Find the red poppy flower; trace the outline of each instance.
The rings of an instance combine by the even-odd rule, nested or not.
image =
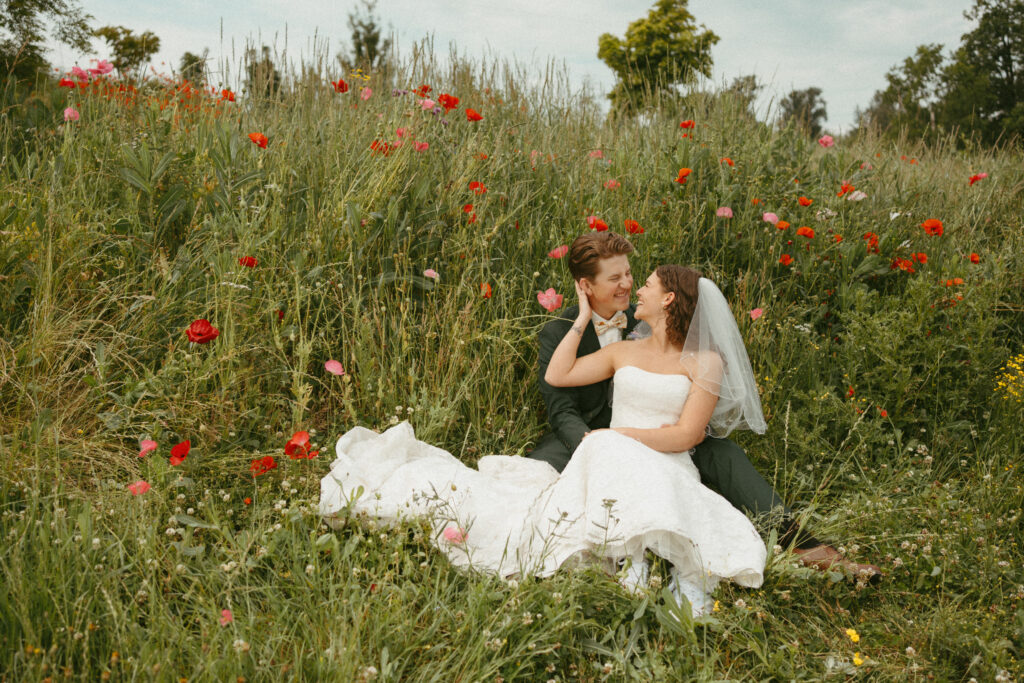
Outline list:
[[[190,342],[202,344],[208,343],[219,336],[219,330],[213,326],[207,319],[197,319],[191,323],[186,330],[186,334]]]
[[[757,205],[761,204],[761,200],[758,198],[752,198],[751,200],[751,204],[753,205]]]
[[[468,214],[472,212],[474,207],[472,203],[466,203],[462,208],[463,212]]]
[[[836,243],[840,243],[843,241],[843,237],[839,234],[835,234],[834,233],[833,238]]]
[[[870,253],[879,253],[878,243],[879,241],[879,236],[873,232],[867,232],[862,235],[863,239],[867,241],[867,251]]]
[[[960,285],[964,284],[964,280],[958,277],[953,279],[953,284],[956,285]]]
[[[297,431],[285,445],[284,452],[292,459],[308,459],[318,456],[318,451],[314,451],[310,452],[310,434],[306,431]]]
[[[882,418],[886,418],[888,417],[888,413],[885,409],[881,409],[879,413]]]
[[[786,230],[790,227],[790,223],[784,220],[780,220],[776,222],[776,228],[780,230]]]
[[[851,398],[855,395],[855,391],[853,387],[851,385],[848,389],[847,394],[847,398]]]
[[[190,451],[191,445],[190,440],[186,440],[173,446],[170,452],[170,457],[169,461],[172,466],[179,466],[185,459]]]
[[[547,253],[550,258],[559,259],[565,256],[568,252],[568,245],[561,245]]]
[[[587,224],[591,229],[599,232],[608,230],[608,225],[601,219],[594,215],[589,215],[586,219]]]
[[[724,163],[731,167],[734,167],[734,161],[729,157],[723,157],[720,159],[720,163]]]
[[[784,266],[789,266],[793,261],[792,257],[788,254],[783,254],[779,259],[779,263]]]
[[[339,80],[335,82],[331,82],[332,86],[333,86],[336,93],[346,93],[349,89],[349,85],[344,80],[339,78]]]
[[[251,497],[245,497],[243,501],[245,505],[250,505],[252,501]]]
[[[251,256],[245,256],[238,259],[239,264],[245,267],[250,268],[254,268],[258,265],[258,261],[255,257]]]
[[[250,469],[254,477],[259,476],[273,469],[277,468],[277,464],[275,460],[272,456],[264,456],[264,457],[257,459],[251,461]]]
[[[451,111],[453,109],[457,108],[460,99],[447,93],[443,93],[438,97],[437,102],[439,104],[444,108],[445,112]],[[467,110],[467,118],[468,116],[468,112],[473,110]],[[468,120],[480,120],[471,118]]]
[[[969,186],[973,186],[977,182],[988,177],[988,173],[981,173],[973,175],[969,178]]]
[[[268,139],[263,133],[256,132],[248,134],[249,139],[255,144],[261,148],[266,148],[268,143]]]
[[[277,316],[279,321],[283,320],[285,314],[283,310],[279,309],[277,311]]]
[[[223,89],[221,92],[221,100],[224,101],[235,102],[235,94],[229,89]]]
[[[479,160],[486,160],[488,159],[488,155],[484,153],[480,153],[476,155],[473,157]]]
[[[969,257],[970,262],[973,264],[979,264],[980,262],[980,258],[979,254],[975,253],[972,252]]]
[[[689,175],[692,173],[692,169],[683,167],[679,170],[678,175],[674,181],[682,185],[686,183]]]
[[[799,204],[804,207],[810,206],[813,202],[813,200],[808,198],[804,196],[800,196],[798,199]]]
[[[841,197],[848,193],[855,191],[856,187],[851,184],[847,183],[842,183],[840,190],[837,194],[837,197]]]
[[[624,220],[624,226],[629,234],[642,234],[644,230],[637,221],[629,219]]]
[[[809,239],[814,238],[815,234],[814,230],[811,228],[806,226],[802,226],[797,229],[797,235],[805,237]]]
[[[426,98],[432,89],[430,85],[423,84],[416,89],[415,92],[416,95],[421,98]]]
[[[695,127],[695,123],[692,119],[688,119],[681,122],[680,124],[680,128],[685,129],[691,129]]]
[[[492,289],[490,283],[485,282],[480,284],[481,294],[483,298],[488,299],[492,297]]]
[[[487,192],[487,187],[482,183],[477,181],[473,181],[469,183],[469,189],[471,190],[476,194],[483,194]]]
[[[942,236],[944,231],[943,223],[938,219],[931,218],[923,222],[921,226],[929,236]]]
[[[921,264],[926,264],[928,259],[928,258],[926,253],[913,253],[911,257],[913,261],[916,261]]]
[[[60,87],[73,88],[77,87],[74,81],[66,78],[61,78],[58,84]]]
[[[905,272],[911,273],[915,273],[916,271],[911,260],[899,257],[895,257],[890,264],[890,270],[900,269]]]
[[[482,120],[482,115],[478,113],[478,112],[471,108],[466,108],[466,117],[468,121],[474,122]]]

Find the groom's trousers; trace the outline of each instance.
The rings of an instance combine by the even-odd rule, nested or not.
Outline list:
[[[708,437],[693,450],[692,459],[700,474],[701,482],[724,497],[734,506],[751,515],[766,527],[778,529],[780,535],[778,543],[784,547],[790,543],[799,548],[809,548],[820,545],[820,541],[798,527],[792,512],[785,504],[769,482],[755,469],[743,449],[728,438]],[[571,452],[554,433],[547,433],[528,457],[546,461],[561,473],[571,458]]]

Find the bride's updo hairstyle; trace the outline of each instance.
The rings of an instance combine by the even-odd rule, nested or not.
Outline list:
[[[667,292],[672,292],[676,295],[673,300],[665,309],[667,314],[666,333],[670,342],[682,346],[685,342],[698,300],[698,285],[702,274],[698,271],[690,268],[672,264],[657,266],[655,273],[659,280],[663,289]]]
[[[583,278],[593,281],[597,276],[599,269],[599,262],[604,259],[622,255],[628,255],[634,252],[633,245],[625,238],[611,231],[586,233],[575,239],[569,248],[568,267],[574,280],[578,281]]]

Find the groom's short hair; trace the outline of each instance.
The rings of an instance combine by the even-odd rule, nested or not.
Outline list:
[[[633,246],[625,237],[610,231],[584,233],[572,243],[569,250],[568,267],[573,278],[578,281],[584,277],[593,280],[598,273],[600,260],[615,256],[632,254],[634,250]]]

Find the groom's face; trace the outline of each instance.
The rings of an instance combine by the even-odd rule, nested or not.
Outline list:
[[[611,318],[616,312],[626,310],[629,306],[633,283],[633,279],[627,255],[617,255],[599,260],[597,272],[593,280],[584,277],[581,281],[581,285],[588,294],[592,308],[600,316],[607,319]]]

